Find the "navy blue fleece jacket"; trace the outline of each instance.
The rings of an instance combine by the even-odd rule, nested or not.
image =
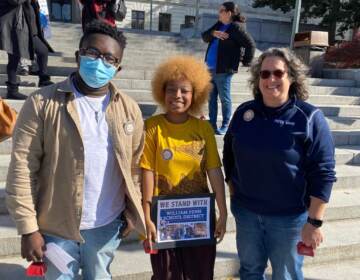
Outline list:
[[[247,102],[239,106],[234,115],[224,140],[223,161],[225,172],[226,181],[230,180],[234,187],[233,200],[241,206],[256,213],[267,215],[290,215],[304,212],[308,206],[310,195],[328,202],[333,184],[336,180],[335,174],[334,145],[330,130],[322,112],[315,107],[305,102],[293,98],[281,107],[276,109],[265,107],[261,99]]]

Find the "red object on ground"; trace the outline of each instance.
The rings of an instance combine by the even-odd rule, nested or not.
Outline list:
[[[310,246],[306,246],[305,243],[304,243],[300,241],[297,245],[297,250],[298,254],[308,256],[314,257],[314,249]]]
[[[30,277],[41,277],[45,276],[45,274],[47,270],[46,264],[43,262],[32,262],[29,267],[28,267],[26,271],[26,275]]]
[[[150,249],[150,244],[148,239],[146,239],[145,241],[144,239],[143,245],[145,253],[150,254],[156,254],[158,253],[158,249]],[[152,244],[154,244],[153,242]]]

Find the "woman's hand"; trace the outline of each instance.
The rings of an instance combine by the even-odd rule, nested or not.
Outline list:
[[[302,240],[305,244],[306,246],[310,246],[314,249],[315,249],[322,243],[324,238],[322,232],[320,228],[315,227],[309,223],[306,223],[303,227],[301,234]],[[310,205],[308,211],[308,216],[313,218],[314,219],[323,220],[324,215],[326,206],[326,202],[321,199],[311,196],[310,197]]]
[[[225,32],[219,31],[213,31],[212,35],[217,38],[221,40],[225,40],[229,38],[229,34]]]
[[[219,243],[223,240],[226,230],[227,215],[220,215],[219,219],[217,221],[215,230],[215,234],[214,235],[216,239],[217,237],[217,243]]]
[[[303,228],[301,234],[302,240],[305,244],[305,245],[310,247],[311,246],[314,250],[318,248],[323,241],[324,238],[320,228],[317,228],[312,225],[308,223],[306,223]]]

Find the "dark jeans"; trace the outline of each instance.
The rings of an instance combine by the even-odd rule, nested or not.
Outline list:
[[[49,75],[47,74],[48,54],[48,49],[46,45],[42,42],[38,36],[34,36],[33,38],[34,46],[34,50],[36,55],[38,67],[39,67],[39,75],[40,79],[44,80],[48,80],[49,79]],[[8,78],[8,82],[12,84],[16,84],[17,82],[17,68],[21,58],[20,56],[11,54],[8,53],[8,61],[7,70]]]

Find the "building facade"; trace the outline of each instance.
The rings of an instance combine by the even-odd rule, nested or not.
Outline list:
[[[190,26],[195,24],[195,19],[198,11],[199,16],[204,15],[216,15],[219,5],[225,1],[213,0],[144,0],[140,1],[136,0],[126,0],[126,4],[128,9],[126,17],[120,25],[125,28],[156,31],[161,31],[179,33],[182,26]],[[74,22],[81,22],[81,6],[77,0],[47,0],[49,8],[51,20],[55,21]],[[240,6],[244,14],[250,18],[258,18],[289,22],[291,21],[291,15],[285,15],[280,12],[275,12],[267,8],[255,9],[251,7],[252,0],[235,0]]]
[[[126,18],[119,25],[123,28],[148,31],[155,31],[179,33],[182,28],[197,25],[199,31],[203,30],[207,28],[216,21],[218,7],[226,0],[126,0],[127,10]],[[280,11],[274,11],[269,8],[252,8],[253,0],[232,0],[239,5],[243,13],[247,18],[247,28],[257,42],[260,46],[264,41],[264,49],[268,46],[280,46],[289,44],[293,14],[292,12],[285,14]],[[77,0],[47,0],[49,8],[50,17],[52,21],[59,21],[80,23],[81,19],[81,6]],[[318,19],[310,19],[307,24],[301,26],[301,30],[322,30],[317,27]],[[348,32],[346,39],[351,39],[351,32]],[[195,23],[197,14],[199,22]]]

